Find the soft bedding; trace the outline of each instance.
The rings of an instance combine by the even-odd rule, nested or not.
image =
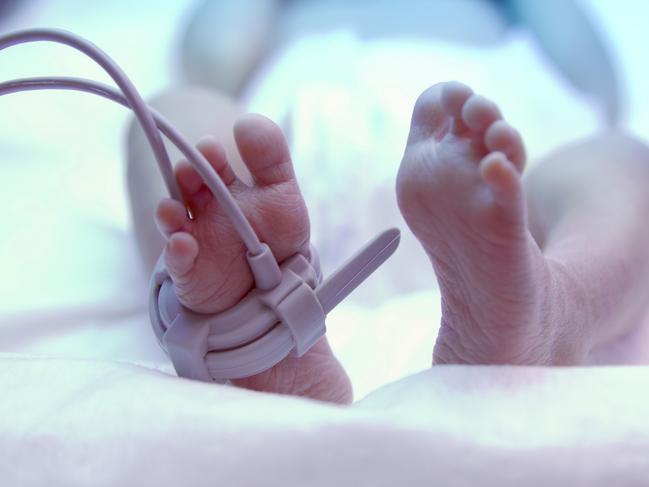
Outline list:
[[[569,485],[573,486],[646,485],[649,469],[646,452],[649,447],[649,371],[645,368],[568,369],[449,366],[423,372],[383,388],[348,409],[297,399],[177,379],[158,371],[114,362],[70,360],[14,356],[0,359],[0,380],[7,394],[0,405],[0,414],[11,419],[2,423],[0,466],[4,485],[104,486],[125,485],[173,486],[252,485],[368,486],[425,485],[463,486],[482,485],[517,486]]]

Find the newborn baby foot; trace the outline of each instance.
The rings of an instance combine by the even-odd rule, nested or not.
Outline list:
[[[180,162],[174,173],[192,216],[191,220],[183,203],[170,199],[163,200],[158,206],[156,220],[161,231],[168,239],[164,254],[165,264],[174,284],[176,294],[183,305],[199,313],[216,313],[229,308],[239,302],[253,286],[253,278],[246,259],[246,248],[215,198],[189,163]],[[239,152],[254,181],[250,187],[238,179],[226,158],[224,151],[214,140],[206,139],[197,144],[199,149],[227,186],[262,241],[269,245],[279,263],[296,253],[308,251],[310,232],[308,213],[296,181],[287,144],[279,127],[266,118],[256,115],[247,115],[234,126],[234,134]],[[288,357],[271,369],[255,376],[232,381],[237,385],[256,390],[305,396],[338,403],[350,403],[352,396],[349,380],[324,337],[301,358]]]
[[[497,106],[460,83],[451,82],[434,86],[420,96],[414,109],[410,134],[398,177],[397,186],[399,206],[409,226],[427,251],[437,276],[442,296],[442,322],[433,355],[433,363],[485,363],[550,364],[570,361],[559,348],[558,330],[549,303],[556,298],[553,286],[554,273],[528,230],[526,205],[521,179],[525,161],[525,151],[519,133],[503,120]]]

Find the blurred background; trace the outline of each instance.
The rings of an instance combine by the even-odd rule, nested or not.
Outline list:
[[[228,94],[248,111],[257,111],[277,120],[289,136],[299,180],[311,213],[314,240],[327,273],[381,229],[397,225],[405,232],[403,245],[392,261],[329,319],[329,336],[342,361],[347,365],[359,396],[383,383],[428,366],[440,313],[434,278],[423,255],[399,217],[393,192],[394,179],[405,143],[412,106],[419,93],[433,83],[458,78],[498,102],[507,118],[520,129],[533,159],[571,141],[616,126],[649,142],[649,100],[644,91],[649,72],[646,56],[649,3],[639,0],[432,0],[428,1],[336,0],[88,1],[0,0],[0,33],[31,27],[62,27],[90,39],[116,60],[146,98],[188,82]],[[90,95],[67,92],[20,93],[0,98],[0,199],[4,224],[0,228],[0,352],[44,354],[167,364],[149,329],[146,313],[147,281],[134,245],[125,186],[124,137],[130,116],[123,108]],[[0,52],[0,79],[43,75],[80,76],[111,82],[101,70],[79,53],[60,45],[31,43]]]

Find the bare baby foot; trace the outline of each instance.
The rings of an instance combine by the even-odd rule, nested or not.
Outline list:
[[[156,219],[161,232],[169,239],[163,255],[179,301],[188,308],[201,313],[215,313],[231,307],[247,294],[254,284],[246,259],[246,249],[227,217],[198,174],[187,162],[180,162],[175,171],[177,181],[192,214],[191,220],[184,205],[172,199],[163,200],[158,207]],[[262,241],[268,244],[279,262],[300,251],[305,252],[309,247],[310,228],[307,210],[296,180],[287,144],[279,127],[263,116],[249,115],[242,118],[233,128],[238,149],[254,181],[250,187],[238,179],[226,158],[224,151],[214,140],[205,139],[197,146],[225,183]],[[349,403],[352,399],[351,384],[324,337],[301,358],[288,357],[271,369],[255,376],[233,381],[236,385],[255,390],[304,396],[339,403]]]
[[[456,82],[434,85],[421,95],[415,106],[408,142],[397,180],[399,206],[409,226],[427,251],[437,276],[442,296],[442,322],[433,355],[433,363],[484,363],[551,364],[571,362],[574,358],[562,343],[557,310],[560,273],[545,258],[528,230],[526,205],[521,177],[525,162],[525,150],[519,133],[502,119],[499,109],[493,102],[472,93],[471,88]]]

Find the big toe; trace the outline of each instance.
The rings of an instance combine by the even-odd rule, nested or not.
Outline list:
[[[469,86],[457,81],[451,81],[443,84],[441,92],[441,101],[444,109],[448,115],[455,118],[459,118],[461,115],[463,107],[469,98],[473,95],[473,91]]]
[[[242,158],[252,176],[259,195],[265,198],[266,204],[257,206],[255,212],[251,216],[251,221],[262,240],[270,246],[276,258],[282,260],[301,250],[308,240],[310,233],[308,214],[296,180],[288,144],[280,127],[269,119],[260,115],[250,114],[241,118],[234,127],[235,140]]]
[[[449,131],[455,111],[459,117],[461,107],[472,94],[472,90],[467,86],[458,82],[446,82],[434,85],[423,92],[416,101],[413,111],[408,142],[410,144],[428,140],[432,137],[439,140]]]
[[[286,182],[291,181],[295,178],[288,145],[285,137],[279,126],[269,119],[261,115],[255,114],[249,114],[240,118],[234,126],[234,135],[239,152],[251,175],[258,186],[264,186],[280,184]]]

